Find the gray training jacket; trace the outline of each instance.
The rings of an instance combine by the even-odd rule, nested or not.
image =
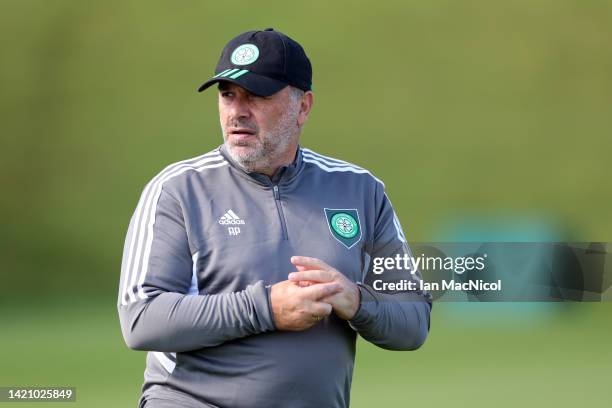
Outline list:
[[[206,406],[239,408],[244,407],[348,407],[357,333],[373,344],[389,350],[414,350],[424,342],[429,331],[431,296],[422,292],[377,292],[372,287],[373,280],[380,279],[387,282],[422,278],[403,270],[388,270],[381,274],[372,273],[372,258],[411,254],[401,227],[381,182],[365,169],[300,147],[293,163],[280,169],[272,179],[262,174],[246,172],[230,158],[223,145],[207,154],[168,166],[146,185],[130,223],[123,253],[118,304],[118,309],[123,336],[129,348],[148,351],[143,389],[144,396],[161,387],[189,395]],[[289,262],[292,254],[320,258],[359,285],[362,299],[359,311],[349,323],[332,314],[308,330],[297,332],[276,330],[271,312],[270,285],[284,280],[295,267]]]

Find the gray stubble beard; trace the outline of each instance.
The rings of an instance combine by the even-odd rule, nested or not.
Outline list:
[[[234,151],[234,145],[228,143],[228,138],[222,124],[222,129],[224,133],[224,141],[227,151],[231,158],[248,172],[259,172],[263,173],[267,172],[271,169],[276,158],[285,153],[292,144],[296,144],[299,137],[299,129],[297,126],[297,119],[299,104],[297,108],[293,102],[285,111],[275,128],[265,135],[260,135],[260,148],[249,153],[240,155]]]

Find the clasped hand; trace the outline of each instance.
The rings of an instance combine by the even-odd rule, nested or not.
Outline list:
[[[288,280],[277,283],[271,287],[271,295],[272,311],[277,329],[298,331],[310,328],[320,320],[333,312],[339,317],[345,320],[350,320],[358,312],[360,301],[360,293],[357,285],[340,272],[319,259],[302,256],[292,256],[291,261],[298,271],[288,274]]]

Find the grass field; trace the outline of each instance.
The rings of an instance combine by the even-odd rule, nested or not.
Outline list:
[[[558,407],[593,406],[607,406],[609,402],[610,369],[612,365],[612,321],[610,304],[580,304],[547,306],[544,313],[538,309],[541,305],[521,304],[514,306],[516,313],[509,313],[508,306],[497,316],[492,315],[490,305],[471,305],[467,308],[451,303],[435,305],[430,336],[425,346],[415,352],[392,352],[379,349],[363,341],[359,342],[352,393],[352,407],[457,406],[483,407],[552,406]],[[50,403],[41,405],[94,408],[135,406],[141,384],[144,367],[144,353],[129,350],[123,343],[112,299],[104,303],[79,299],[66,299],[60,302],[30,302],[17,308],[3,307],[0,316],[3,328],[0,340],[0,385],[68,385],[77,387],[77,403]],[[23,407],[29,404],[2,403],[2,407]],[[536,317],[520,316],[531,311],[537,313]]]
[[[75,385],[78,390],[78,407],[134,407],[142,380],[145,354],[128,350],[122,341],[114,308],[123,242],[130,216],[146,181],[169,163],[202,154],[221,143],[215,95],[194,92],[198,85],[211,75],[223,44],[239,32],[272,26],[289,34],[305,46],[314,66],[315,107],[303,134],[303,146],[364,166],[384,181],[410,243],[444,240],[443,232],[470,223],[520,226],[541,231],[557,231],[556,239],[578,241],[611,241],[612,93],[612,2],[597,0],[465,0],[406,0],[335,2],[246,1],[218,2],[186,0],[179,3],[130,0],[4,0],[0,2],[0,178],[2,188],[0,238],[0,385]],[[360,342],[353,388],[353,407],[454,406],[459,407],[610,406],[609,385],[612,375],[612,304],[550,305],[552,312],[538,307],[450,304],[436,304],[430,338],[420,351],[409,353],[387,352]]]

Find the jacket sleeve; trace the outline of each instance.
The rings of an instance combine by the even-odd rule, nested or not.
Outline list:
[[[118,311],[122,333],[126,343],[132,349],[149,351],[180,352],[215,346],[230,340],[275,329],[269,303],[269,290],[261,280],[239,292],[207,295],[198,295],[194,264],[188,241],[182,209],[178,201],[163,188],[156,194],[151,183],[145,189],[128,228],[122,261],[118,303]]]
[[[385,270],[378,274],[373,273],[373,262],[375,258],[391,258],[412,256],[401,227],[388,198],[384,192],[384,187],[377,188],[377,216],[375,224],[374,238],[369,255],[370,265],[362,283],[358,283],[361,294],[361,302],[359,310],[349,323],[364,339],[384,349],[397,350],[413,350],[419,348],[427,337],[430,325],[431,297],[429,293],[418,290],[418,281],[422,279],[419,270],[414,273],[404,269]],[[374,286],[380,289],[380,285],[373,285],[376,280],[387,282],[415,281],[417,290],[389,291],[375,290]]]

